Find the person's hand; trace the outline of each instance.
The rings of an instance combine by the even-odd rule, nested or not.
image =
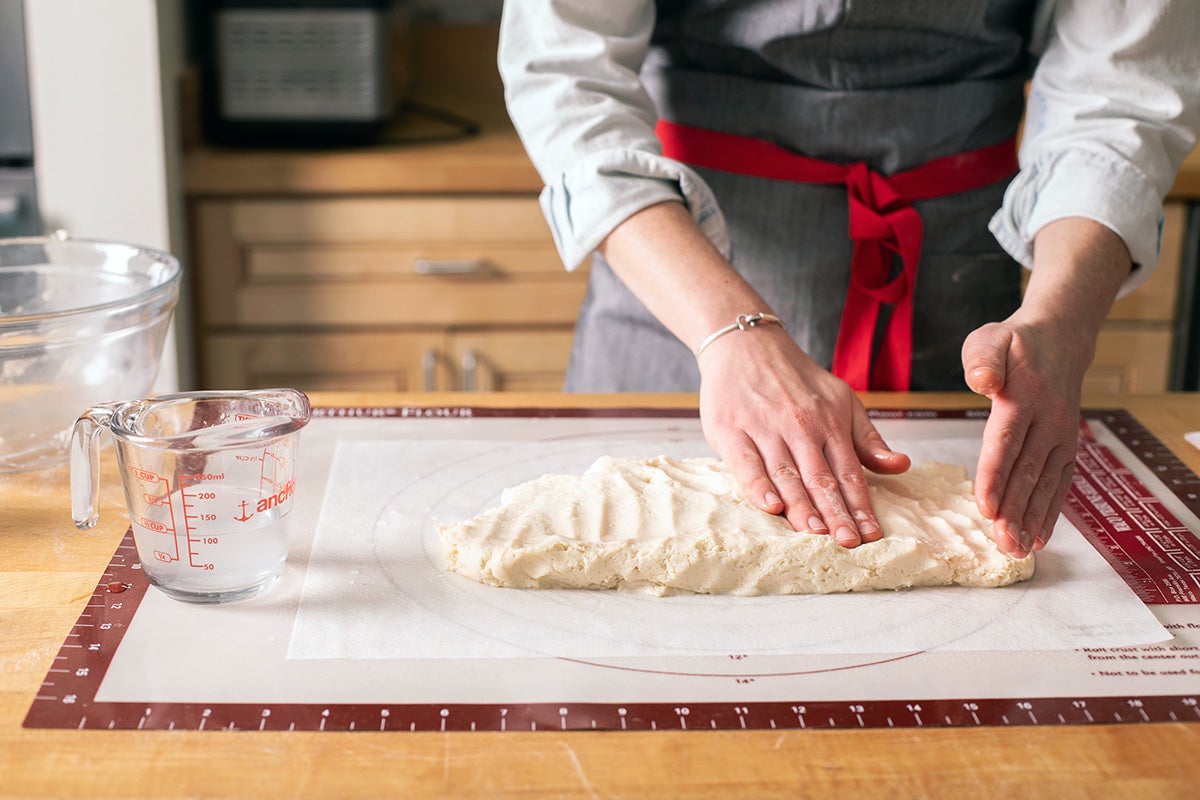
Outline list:
[[[882,532],[869,497],[863,466],[882,473],[901,473],[911,465],[907,456],[890,450],[869,419],[861,402],[848,385],[820,367],[777,325],[762,325],[750,331],[732,333],[715,340],[698,359],[701,371],[700,412],[705,438],[730,467],[746,498],[766,512],[783,515],[796,531],[831,533],[840,544],[849,548],[880,539]]]
[[[1000,550],[1017,559],[1046,546],[1071,484],[1077,446],[1082,378],[1092,356],[1091,343],[1059,324],[1025,321],[1020,310],[1004,322],[987,324],[968,336],[961,351],[966,380],[972,391],[990,398],[993,404],[986,426],[976,476],[976,501],[983,515],[994,521],[994,534]]]

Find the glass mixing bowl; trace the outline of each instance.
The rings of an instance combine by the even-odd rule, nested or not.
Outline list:
[[[129,244],[55,236],[0,239],[0,473],[38,469],[66,462],[71,426],[82,412],[95,403],[142,397],[149,391],[157,375],[168,325],[178,298],[181,268],[177,259],[165,253]]]

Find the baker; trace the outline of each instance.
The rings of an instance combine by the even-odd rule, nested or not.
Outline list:
[[[510,116],[546,185],[540,201],[567,269],[591,262],[589,289],[579,316],[566,388],[573,391],[699,391],[703,431],[751,501],[802,531],[831,534],[847,548],[881,537],[862,471],[903,472],[910,459],[888,447],[869,420],[856,390],[972,390],[992,399],[976,476],[976,500],[1004,551],[1017,558],[1046,545],[1069,486],[1074,462],[1082,380],[1111,302],[1144,281],[1158,261],[1163,199],[1200,126],[1200,15],[1193,0],[1107,3],[1078,0],[968,0],[951,5],[923,0],[608,0],[512,0],[504,5],[499,56]],[[1015,137],[1025,114],[1019,164]],[[1020,265],[1032,270],[1022,296]]]

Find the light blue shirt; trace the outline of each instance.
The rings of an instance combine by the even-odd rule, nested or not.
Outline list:
[[[1041,0],[1036,14],[1030,48],[1039,61],[1030,88],[1020,153],[1020,168],[989,226],[1001,246],[1025,267],[1033,266],[1033,238],[1045,224],[1067,217],[1085,217],[1103,224],[1121,236],[1138,268],[1125,283],[1122,295],[1144,282],[1158,260],[1163,216],[1162,203],[1184,158],[1194,148],[1200,123],[1200,0],[1140,0],[1136,4],[1095,0]],[[656,20],[652,0],[508,0],[504,9],[498,58],[510,116],[546,186],[539,197],[560,256],[568,270],[582,265],[610,232],[633,213],[657,203],[682,199],[712,243],[728,256],[728,235],[717,201],[703,179],[687,166],[663,157],[654,130],[656,111],[638,76]]]

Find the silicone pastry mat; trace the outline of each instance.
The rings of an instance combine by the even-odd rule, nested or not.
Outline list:
[[[289,658],[300,606],[341,600],[303,594],[318,525],[332,494],[354,488],[327,482],[335,452],[347,443],[412,439],[466,443],[489,437],[530,442],[655,440],[694,448],[700,432],[694,413],[639,410],[569,411],[539,409],[407,408],[319,410],[302,443],[302,487],[293,514],[293,552],[283,580],[261,599],[218,607],[193,607],[169,600],[146,584],[129,534],[125,537],[32,703],[24,725],[35,728],[305,730],[468,730],[879,727],[1069,724],[1200,720],[1200,539],[1200,480],[1124,410],[1085,411],[1077,473],[1065,517],[1169,633],[1171,641],[1133,646],[1019,650],[935,649],[885,653],[754,654],[616,658]],[[891,425],[905,435],[979,436],[981,412],[874,411],[881,427]],[[895,602],[912,593],[882,593],[881,603]],[[405,638],[404,619],[396,619],[393,636]],[[348,577],[364,565],[349,564]]]

